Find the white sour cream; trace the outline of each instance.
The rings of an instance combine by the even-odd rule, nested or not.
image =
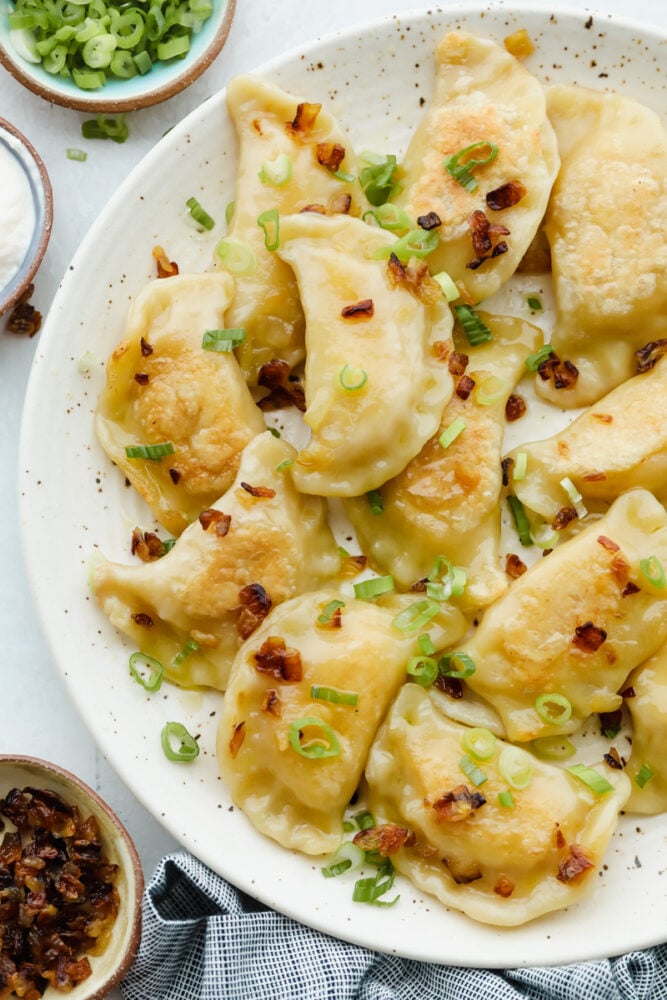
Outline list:
[[[35,208],[29,179],[21,163],[5,142],[11,143],[14,137],[3,135],[0,141],[0,292],[5,288],[20,269],[31,243],[36,220]]]

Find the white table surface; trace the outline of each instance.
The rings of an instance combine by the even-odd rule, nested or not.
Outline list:
[[[125,144],[82,142],[79,125],[90,115],[53,106],[26,90],[0,66],[0,116],[12,122],[30,139],[46,164],[53,185],[55,213],[53,232],[46,257],[37,275],[34,303],[45,315],[69,261],[96,215],[121,181],[165,131],[241,71],[249,71],[283,51],[361,21],[418,6],[418,2],[395,0],[337,0],[333,3],[316,0],[238,0],[230,37],[214,65],[184,93],[158,106],[127,115],[131,136]],[[71,705],[42,636],[24,574],[20,542],[16,480],[17,452],[22,404],[36,341],[8,334],[0,318],[0,593],[0,631],[2,651],[2,692],[0,696],[0,752],[41,756],[71,769],[99,791],[124,820],[136,843],[148,880],[161,856],[178,845],[122,784],[103,757],[82,720]],[[603,0],[600,9],[667,27],[667,9],[661,0],[645,0],[641,5],[622,0]],[[65,147],[84,145],[89,159],[83,164],[66,159]],[[555,5],[541,0],[549,12]]]

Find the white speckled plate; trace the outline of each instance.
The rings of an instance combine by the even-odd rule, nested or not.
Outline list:
[[[363,945],[419,959],[473,966],[500,967],[560,963],[613,955],[663,939],[667,854],[664,819],[624,818],[589,901],[509,932],[478,925],[402,883],[400,904],[384,910],[351,903],[351,879],[322,879],[319,862],[285,851],[254,832],[241,813],[233,809],[217,772],[214,751],[220,695],[181,692],[167,686],[151,697],[128,678],[127,648],[97,609],[87,590],[88,564],[95,551],[126,562],[129,534],[135,523],[150,527],[150,518],[95,442],[92,415],[104,377],[104,361],[121,336],[129,300],[154,275],[151,248],[160,243],[184,270],[205,268],[224,227],[224,206],[234,197],[235,141],[221,93],[205,103],[165,137],[129,177],[96,222],[67,273],[39,341],[25,408],[20,465],[23,536],[28,569],[42,621],[64,681],[106,756],[146,806],[190,850],[218,872],[273,907],[322,930]],[[433,82],[432,51],[442,32],[459,26],[499,39],[524,26],[538,47],[526,65],[541,79],[615,89],[664,111],[667,79],[666,39],[657,32],[601,14],[518,4],[478,5],[472,3],[382,20],[294,51],[257,72],[308,100],[329,102],[357,147],[401,154]],[[170,764],[161,753],[159,732],[168,719],[180,719],[200,738],[201,754],[193,765]],[[219,223],[211,234],[198,235],[185,220],[185,200],[195,194]]]

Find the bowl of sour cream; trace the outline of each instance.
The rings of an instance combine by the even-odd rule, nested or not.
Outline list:
[[[26,291],[45,253],[51,233],[53,212],[52,189],[45,166],[30,142],[9,122],[0,117],[0,315],[12,307]]]

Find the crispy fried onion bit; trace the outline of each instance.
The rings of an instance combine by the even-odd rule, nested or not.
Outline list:
[[[232,732],[232,735],[229,741],[229,753],[232,758],[236,757],[245,737],[245,721],[236,724]]]
[[[504,898],[509,898],[514,891],[515,885],[509,877],[502,873],[497,876],[493,889],[494,893]]]
[[[661,339],[654,342],[649,342],[643,347],[634,352],[637,360],[636,369],[637,374],[644,373],[654,367],[657,362],[667,351],[667,339]]]
[[[281,359],[275,358],[260,367],[258,375],[258,385],[269,390],[269,394],[260,400],[259,404],[261,410],[278,409],[294,406],[301,412],[305,412],[306,406],[303,387],[296,377],[291,375],[289,363]]]
[[[319,203],[310,203],[299,210],[300,213],[311,212],[324,215],[349,214],[352,204],[352,196],[348,193],[340,192],[331,196],[326,205]]]
[[[249,637],[261,622],[268,614],[272,606],[271,598],[261,584],[256,582],[245,586],[239,590],[239,615],[236,627],[240,638],[244,640]]]
[[[477,270],[486,261],[497,257],[507,252],[508,248],[507,241],[497,239],[510,234],[510,230],[505,226],[490,222],[482,210],[475,210],[470,217],[470,232],[473,249],[476,255],[474,259],[466,263],[466,267],[472,270]]]
[[[231,515],[224,514],[223,512],[214,508],[210,508],[202,511],[199,515],[198,519],[204,531],[208,531],[213,524],[215,534],[223,537],[227,535],[231,524]]]
[[[367,298],[345,306],[341,310],[341,317],[348,319],[372,317],[374,313],[374,304],[372,299]]]
[[[448,870],[456,884],[468,884],[482,878],[482,872],[477,862],[471,859],[446,857],[442,859],[442,862]]]
[[[152,255],[155,260],[158,278],[168,278],[179,274],[179,267],[176,262],[170,261],[162,246],[157,245],[153,248]]]
[[[387,269],[389,281],[392,287],[403,286],[422,302],[426,305],[433,305],[442,299],[442,290],[440,286],[431,276],[426,261],[415,258],[411,258],[407,265],[402,263],[392,251],[388,260]]]
[[[587,871],[595,866],[584,850],[578,844],[571,844],[569,847],[569,852],[565,859],[560,862],[558,870],[557,879],[562,882],[567,883],[578,880]]]
[[[467,819],[486,803],[485,797],[479,792],[471,792],[465,784],[456,785],[452,790],[446,792],[433,802],[428,799],[425,800],[425,805],[433,808],[438,822],[459,822]]]
[[[301,656],[298,650],[286,646],[284,639],[278,636],[269,636],[254,655],[256,669],[260,672],[270,674],[278,680],[293,682],[302,681],[303,671]]]
[[[276,493],[273,488],[264,486],[255,486],[245,482],[241,482],[240,485],[242,489],[250,495],[256,498],[271,499],[275,497]]]
[[[144,532],[138,527],[134,527],[131,538],[131,553],[138,556],[142,561],[147,562],[155,561],[163,556],[166,551],[164,544],[157,534],[148,531]]]
[[[392,823],[383,823],[368,828],[357,833],[353,839],[353,843],[365,851],[370,852],[374,851],[384,857],[390,856],[398,852],[408,841],[410,835],[407,829]]]
[[[555,389],[564,389],[571,388],[576,382],[578,378],[579,372],[575,365],[567,360],[561,362],[557,355],[553,353],[550,356],[540,363],[537,370],[540,377],[543,381],[551,380]]]
[[[607,632],[602,628],[595,625],[591,620],[581,625],[575,627],[575,635],[572,641],[576,648],[583,652],[593,652],[597,651],[607,638]]]
[[[275,717],[280,717],[281,713],[281,702],[278,693],[275,689],[267,689],[263,698],[261,706],[261,710],[267,712]]]
[[[40,330],[43,318],[42,314],[31,304],[30,300],[34,292],[34,284],[30,283],[18,300],[6,323],[6,329],[11,333],[32,337]]]
[[[515,579],[524,574],[527,570],[526,564],[521,560],[519,556],[513,553],[507,553],[505,561],[505,572],[511,579]]]
[[[487,193],[485,199],[488,208],[494,211],[501,211],[510,207],[518,203],[526,195],[526,188],[520,181],[514,180],[510,180],[505,184],[494,190]]]
[[[293,120],[285,125],[287,131],[290,135],[304,137],[313,127],[321,109],[322,105],[319,103],[313,103],[303,102],[298,104]]]
[[[339,170],[341,164],[345,157],[345,147],[340,144],[329,141],[317,143],[316,152],[317,162],[334,173]]]
[[[92,970],[86,952],[97,952],[109,934],[119,910],[119,897],[115,885],[119,867],[106,859],[97,820],[92,815],[84,819],[78,809],[50,790],[27,786],[23,789],[13,788],[0,802],[0,813],[17,828],[15,832],[6,832],[0,845],[0,997],[19,996],[27,1000],[39,1000],[47,987],[66,994],[90,976]]]

